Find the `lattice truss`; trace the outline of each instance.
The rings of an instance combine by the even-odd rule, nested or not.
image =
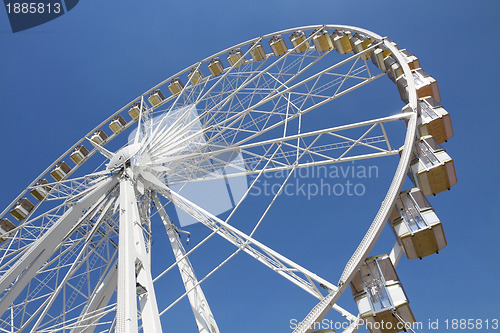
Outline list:
[[[54,331],[67,325],[67,319],[79,317],[88,302],[95,288],[113,267],[116,261],[117,247],[117,215],[113,207],[116,200],[116,190],[113,190],[104,198],[84,212],[80,218],[76,220],[61,242],[50,242],[54,237],[50,231],[66,216],[71,213],[71,208],[67,205],[58,208],[52,213],[33,218],[25,223],[14,236],[8,247],[2,249],[2,260],[1,273],[19,264],[22,258],[33,251],[36,259],[27,259],[24,264],[33,266],[19,267],[23,274],[1,293],[2,301],[9,298],[9,293],[25,280],[26,286],[16,299],[23,301],[12,304],[0,323],[0,327],[8,328],[15,321],[14,327],[20,331],[27,327],[41,331]],[[48,253],[48,260],[36,269],[37,260],[43,253]],[[27,278],[33,274],[32,280]],[[7,314],[10,320],[5,320]]]
[[[356,55],[330,66],[319,62],[328,52],[319,55],[313,48],[301,54],[289,51],[287,55],[280,58],[269,57],[260,62],[251,62],[197,85],[186,85],[181,94],[162,106],[162,110],[151,113],[143,128],[145,140],[148,144],[144,146],[139,164],[147,164],[156,171],[161,172],[165,180],[172,184],[196,180],[223,177],[220,170],[230,163],[241,171],[238,175],[258,173],[269,158],[273,155],[269,170],[290,169],[294,163],[300,166],[338,162],[395,153],[383,124],[403,118],[405,115],[376,119],[343,127],[328,128],[312,132],[299,132],[303,115],[320,106],[382,76],[371,73],[367,62]],[[233,161],[241,152],[243,160]]]

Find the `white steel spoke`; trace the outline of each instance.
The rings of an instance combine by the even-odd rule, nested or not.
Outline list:
[[[197,249],[212,237],[217,234],[218,228],[213,231],[206,237],[195,246],[191,250],[185,254],[177,258],[176,262],[169,267],[156,277],[153,282],[154,282],[160,278],[164,275],[174,267],[181,261]],[[240,200],[236,205],[225,221],[228,223],[250,192],[254,186],[259,180],[263,173],[262,170],[255,178],[252,182],[247,190],[243,195]],[[275,153],[276,155],[277,150],[276,148],[273,157]],[[266,168],[269,163],[267,161]],[[153,178],[151,181],[155,181]],[[163,206],[162,207],[164,210]]]
[[[294,156],[301,156],[296,167],[303,167],[313,165],[322,165],[397,154],[397,150],[388,150],[376,143],[384,143],[390,147],[388,135],[379,134],[372,137],[365,137],[370,131],[384,123],[394,121],[408,117],[407,114],[396,115],[353,124],[282,137],[246,144],[239,146],[222,147],[215,152],[211,150],[199,153],[190,153],[178,156],[170,156],[150,161],[151,165],[168,165],[170,170],[168,179],[171,184],[180,183],[187,181],[215,179],[226,177],[216,171],[220,168],[224,168],[227,162],[216,158],[225,153],[241,153],[243,157],[243,164],[232,164],[238,171],[232,173],[229,177],[234,177],[255,174],[262,170],[263,162],[270,161],[272,167],[266,168],[265,172],[291,169],[296,158],[289,159]],[[194,161],[191,165],[192,170],[196,170],[197,177],[193,178],[187,174],[184,167],[180,168],[175,167],[177,161]],[[355,139],[337,133],[363,127],[371,127]],[[363,147],[367,149],[362,153],[347,154],[355,147]],[[271,158],[271,153],[277,146],[279,151]],[[175,173],[176,168],[180,170]],[[303,146],[299,142],[304,142]],[[305,160],[306,156],[310,160]],[[340,151],[337,155],[336,151]]]
[[[197,220],[212,230],[217,230],[218,234],[236,246],[244,246],[244,251],[274,271],[283,276],[309,293],[316,297],[322,297],[316,290],[307,280],[306,276],[310,278],[317,283],[322,284],[333,290],[337,287],[288,259],[230,225],[198,206],[169,189],[161,189],[159,192],[177,205],[183,210]],[[303,274],[304,278],[300,278],[298,274]],[[247,241],[249,245],[245,245]]]
[[[312,295],[320,299],[324,297],[320,292],[316,284],[324,286],[329,290],[336,290],[337,287],[271,249],[210,213],[169,189],[163,186],[157,191],[173,202],[186,212],[231,243],[237,246],[239,250],[235,252],[208,275],[204,279],[200,280],[198,284],[202,282],[241,250],[245,252],[277,273],[290,281]],[[351,314],[338,306],[334,308],[348,318],[354,318]]]

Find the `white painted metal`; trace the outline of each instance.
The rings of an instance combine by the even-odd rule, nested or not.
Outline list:
[[[50,308],[63,288],[63,287],[71,277],[74,275],[78,268],[82,266],[86,262],[80,258],[86,255],[86,258],[83,259],[88,259],[88,257],[93,251],[87,251],[91,246],[91,242],[86,242],[83,247],[78,256],[72,264],[69,270],[59,286],[52,294],[50,298],[33,314],[31,318],[35,318],[38,312],[43,309],[42,313],[39,317],[32,330],[32,331],[36,331]],[[100,215],[92,231],[89,235],[93,234],[103,221],[104,215]],[[111,198],[102,208],[103,211],[106,212],[110,209],[114,201],[114,198]],[[100,241],[101,243],[107,240],[103,237]],[[31,322],[27,320],[25,326]],[[19,330],[22,331],[23,327]]]
[[[125,174],[120,181],[120,203],[119,246],[118,269],[117,292],[117,320],[116,333],[130,333],[138,331],[137,307],[136,282],[136,257],[134,239],[134,224],[139,223],[136,204],[135,190],[128,177]]]
[[[102,183],[86,196],[80,200],[71,208],[38,240],[25,250],[21,258],[15,261],[8,271],[1,276],[0,281],[0,290],[9,290],[0,301],[0,314],[3,314],[14,301],[27,284],[36,274],[38,269],[49,259],[52,254],[61,244],[63,240],[74,225],[77,225],[94,213],[101,205],[112,188],[115,184],[114,178],[110,178],[106,182]]]
[[[127,146],[116,154],[93,144],[94,150],[68,173],[67,178],[51,184],[52,188],[46,199],[39,202],[21,225],[9,233],[10,243],[0,251],[0,294],[0,316],[12,305],[10,318],[0,322],[0,329],[14,331],[29,326],[32,320],[40,332],[51,331],[93,332],[99,325],[120,332],[162,332],[153,283],[174,265],[179,268],[200,332],[209,333],[218,332],[217,325],[202,291],[201,284],[240,251],[244,251],[277,273],[320,300],[295,332],[310,332],[309,325],[322,319],[332,307],[352,322],[357,318],[336,303],[379,236],[407,170],[416,130],[416,97],[413,80],[409,82],[409,101],[413,112],[303,133],[287,134],[288,123],[296,119],[300,125],[304,114],[376,80],[385,74],[371,73],[367,63],[358,55],[353,55],[312,75],[300,76],[334,51],[316,54],[312,48],[299,55],[291,48],[281,57],[266,56],[260,63],[249,60],[250,47],[244,55],[251,70],[240,72],[234,65],[215,78],[206,77],[195,87],[188,82],[179,94],[165,98],[160,105],[170,115],[186,105],[206,105],[196,118],[190,120],[185,112],[167,127],[166,117],[155,123],[154,117],[165,114],[145,105],[143,97],[193,68],[199,69],[215,56],[225,55],[229,50],[268,40],[272,35],[319,28],[347,30],[369,36],[376,42],[367,51],[382,45],[388,48],[402,65],[405,75],[411,77],[408,67],[395,47],[380,36],[359,28],[329,25],[294,28],[263,36],[232,47],[191,66],[160,83],[112,115],[89,133],[86,137],[105,126],[116,116],[127,113],[128,107],[137,101],[141,102],[139,126],[132,145]],[[311,272],[256,240],[253,234],[274,204],[275,196],[264,212],[249,236],[227,222],[242,203],[237,204],[227,219],[222,220],[169,188],[164,184],[184,184],[205,179],[221,179],[229,176],[217,169],[226,162],[213,155],[212,147],[220,153],[236,151],[241,152],[244,162],[231,177],[281,171],[397,154],[393,148],[383,124],[407,118],[408,129],[398,169],[381,208],[360,245],[347,264],[337,286]],[[237,246],[237,250],[200,280],[196,278],[188,256],[203,244],[205,239],[187,253],[183,247],[173,225],[152,190],[156,190],[213,231],[206,239],[216,234]],[[148,210],[153,199],[164,223],[177,261],[153,281],[151,274],[151,243]],[[78,178],[68,177],[98,151],[111,160],[108,169]],[[39,176],[13,203],[34,187],[37,182],[78,145],[85,142],[83,137]],[[57,297],[63,297],[63,311],[56,319],[46,320],[51,305],[57,303]],[[113,187],[119,183],[119,204],[112,209]],[[390,255],[396,265],[401,256],[397,244]],[[46,306],[33,310],[29,305],[40,297]],[[283,136],[271,138],[265,135],[282,126]],[[363,134],[354,137],[346,134],[348,129],[363,129]],[[116,314],[113,320],[102,324],[98,322],[114,311],[116,305]],[[94,282],[91,277],[94,264],[102,275]],[[24,300],[15,300],[24,288],[31,292]],[[363,147],[371,152],[352,154],[353,147]],[[302,61],[305,66],[291,67],[293,58]],[[245,104],[248,97],[263,96],[254,103]],[[38,215],[44,202],[55,204]],[[147,291],[136,296],[136,283]],[[347,72],[337,72],[343,65],[352,65]],[[29,284],[35,277],[42,281],[38,286]],[[201,119],[205,122],[200,129],[192,129]],[[358,326],[352,325],[345,332],[355,332]],[[320,140],[332,139],[328,144],[319,145]],[[202,162],[210,160],[218,162],[208,166]],[[116,304],[109,303],[116,292]],[[32,319],[26,319],[25,313],[34,314]],[[131,167],[124,161],[132,157]],[[81,267],[88,267],[86,272],[77,271]],[[117,137],[115,133],[108,138],[107,142]],[[4,216],[11,207],[12,203],[0,216]],[[314,37],[314,33],[307,38],[307,44]],[[199,137],[204,137],[204,144],[199,144]],[[57,290],[51,297],[47,290]],[[326,287],[328,294],[321,290],[320,285]],[[124,126],[129,129],[135,119]],[[257,82],[265,82],[260,86],[253,86]],[[114,267],[118,253],[118,267]],[[327,84],[320,81],[328,77]]]
[[[132,173],[125,170],[120,181],[120,228],[117,294],[117,325],[116,329],[118,333],[130,333],[138,331],[137,300],[136,283],[147,289],[145,293],[139,295],[139,301],[141,308],[142,326],[146,332],[162,332],[154,287],[152,280],[148,254],[146,250],[142,228],[142,222],[139,215],[135,190],[132,180]]]
[[[103,276],[102,282],[98,284],[96,288],[93,292],[88,303],[80,315],[74,329],[70,332],[75,333],[93,333],[98,322],[103,315],[102,310],[109,302],[117,287],[117,263],[114,261],[110,261],[111,267],[106,275]]]
[[[147,179],[150,183],[162,195],[173,202],[184,211],[231,243],[238,247],[265,265],[311,294],[316,297],[321,297],[313,284],[308,281],[312,280],[320,284],[322,284],[335,291],[337,287],[324,279],[311,272],[256,240],[250,237],[233,226],[227,223],[167,187],[158,180],[154,180],[154,176],[150,175]],[[302,273],[304,277],[297,276]],[[147,174],[143,173],[143,176]]]
[[[179,270],[191,305],[198,329],[200,333],[218,333],[219,331],[217,324],[201,287],[198,283],[194,270],[187,256],[175,226],[170,220],[168,216],[155,193],[153,195],[153,199],[167,232],[177,264]]]
[[[398,264],[404,252],[403,248],[399,242],[397,241],[396,241],[389,255],[392,263],[395,268]]]

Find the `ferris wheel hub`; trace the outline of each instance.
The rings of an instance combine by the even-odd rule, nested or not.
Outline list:
[[[110,171],[118,169],[123,167],[130,163],[131,158],[135,156],[142,146],[138,143],[133,143],[121,149],[114,153],[110,159],[110,161],[107,166],[107,170]]]

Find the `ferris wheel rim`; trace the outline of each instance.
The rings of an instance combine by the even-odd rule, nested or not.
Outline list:
[[[411,73],[409,67],[403,60],[402,56],[398,50],[388,42],[378,35],[366,30],[349,26],[337,25],[313,25],[282,30],[256,38],[247,41],[233,46],[217,53],[194,64],[168,78],[139,96],[114,113],[77,142],[54,162],[27,187],[4,211],[0,216],[4,216],[9,210],[28,190],[34,186],[36,182],[49,172],[55,165],[65,157],[69,155],[71,151],[85,140],[91,134],[97,130],[104,127],[113,117],[122,113],[131,105],[143,96],[146,96],[155,89],[161,87],[175,77],[185,73],[195,66],[208,61],[214,57],[226,53],[232,49],[250,44],[260,39],[271,37],[278,34],[284,34],[299,30],[308,30],[317,28],[338,29],[344,29],[364,34],[378,39],[378,41],[383,42],[387,48],[391,50],[402,66],[404,72],[407,77],[411,77]],[[409,103],[412,108],[413,114],[409,118],[405,141],[400,161],[399,161],[396,173],[382,205],[377,216],[380,214],[386,218],[379,218],[386,221],[389,213],[389,208],[393,206],[396,195],[403,185],[404,180],[404,176],[407,172],[414,143],[416,134],[416,129],[417,99],[413,80],[408,80],[409,88]],[[339,284],[341,287],[348,284],[349,278],[342,282],[342,278]],[[127,126],[131,126],[137,121],[131,121]],[[111,136],[109,142],[119,134]],[[92,151],[88,158],[90,158],[96,151]],[[396,177],[399,179],[393,187]],[[359,263],[353,266],[359,266]]]

